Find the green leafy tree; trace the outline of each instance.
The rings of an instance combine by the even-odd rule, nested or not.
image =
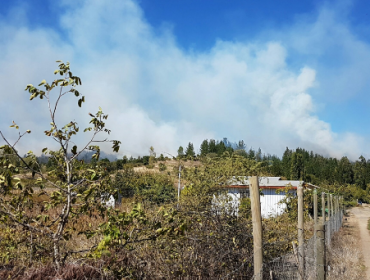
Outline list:
[[[256,161],[233,154],[228,156],[215,158],[207,157],[204,161],[202,166],[198,167],[190,167],[185,170],[188,170],[182,174],[185,181],[185,188],[182,193],[182,195],[189,196],[195,196],[200,197],[200,195],[204,195],[203,199],[208,200],[213,198],[208,194],[214,194],[226,189],[224,187],[230,185],[230,179],[234,177],[245,176],[262,175],[266,174],[265,168],[263,167],[262,163],[257,163]]]
[[[116,167],[115,165],[116,170],[120,170],[123,169],[124,162],[123,159],[118,159],[115,163]]]
[[[52,253],[55,264],[59,267],[69,253],[61,249],[61,244],[72,236],[73,228],[67,226],[78,222],[80,216],[93,210],[104,216],[108,210],[101,202],[102,194],[114,194],[115,190],[111,186],[110,176],[97,165],[94,169],[80,170],[81,165],[77,158],[85,150],[94,151],[93,158],[99,160],[100,149],[95,142],[107,142],[108,140],[100,140],[95,137],[102,133],[110,133],[109,129],[105,127],[105,121],[108,117],[100,107],[96,114],[88,113],[91,117],[90,124],[84,131],[92,134],[89,141],[79,150],[73,139],[80,129],[74,120],[61,127],[56,121],[60,100],[67,96],[72,95],[78,98],[77,104],[80,108],[86,97],[81,96],[77,88],[81,83],[81,78],[73,75],[70,69],[70,64],[59,61],[58,69],[53,73],[62,76],[49,84],[44,79],[37,88],[31,84],[27,85],[25,90],[30,93],[30,101],[38,97],[46,101],[50,116],[50,128],[45,131],[45,135],[59,144],[59,150],[55,151],[44,148],[42,152],[49,155],[53,161],[53,170],[49,173],[50,177],[57,176],[57,180],[51,180],[41,172],[35,156],[31,151],[27,153],[27,160],[21,157],[15,147],[23,137],[32,131],[21,132],[18,138],[12,145],[0,130],[1,136],[6,143],[0,149],[3,154],[17,157],[22,164],[22,167],[38,176],[36,184],[42,192],[35,193],[34,185],[25,185],[13,175],[19,172],[19,168],[13,164],[10,159],[3,156],[0,162],[2,172],[0,176],[0,222],[6,225],[20,226],[25,230],[49,239],[52,244]],[[41,194],[49,198],[40,205],[36,206],[35,198]],[[112,140],[113,150],[118,153],[120,141]],[[46,183],[54,189],[51,193],[44,190]],[[55,104],[51,100],[51,94],[57,91]],[[12,127],[18,130],[19,126],[13,121]],[[38,206],[43,211],[30,211]]]
[[[129,162],[129,160],[127,156],[125,155],[124,154],[122,161],[123,164],[125,164]]]
[[[150,156],[155,158],[156,157],[156,153],[153,146],[151,146],[149,150],[149,154]]]
[[[130,168],[126,168],[121,172],[117,173],[115,177],[115,185],[119,192],[125,197],[129,197],[135,195],[138,200],[150,202],[157,204],[167,203],[174,201],[176,193],[173,187],[173,181],[166,176],[161,174],[143,173],[139,173],[135,172]]]

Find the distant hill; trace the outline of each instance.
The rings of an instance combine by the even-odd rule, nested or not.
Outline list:
[[[92,151],[85,151],[81,153],[78,158],[80,160],[84,160],[86,162],[90,162],[91,160],[92,155],[96,153]],[[117,160],[117,156],[113,154],[109,154],[104,152],[105,151],[101,151],[100,154],[100,159],[102,159],[107,158],[110,162],[115,161]]]
[[[86,162],[90,162],[92,157],[92,155],[96,152],[90,151],[85,151],[81,153],[78,158],[79,160],[83,160]],[[100,159],[102,159],[107,158],[110,162],[115,161],[117,160],[117,156],[113,154],[109,154],[104,152],[105,151],[101,151],[100,154]],[[46,164],[48,161],[49,157],[43,154],[39,157],[37,157],[38,161],[41,163]]]

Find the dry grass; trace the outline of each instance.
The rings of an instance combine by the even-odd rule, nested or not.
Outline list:
[[[145,166],[141,166],[135,167],[133,168],[135,172],[144,173],[148,173],[146,172],[153,173],[161,173],[161,171],[159,169],[159,164],[162,163],[166,165],[167,169],[165,172],[173,170],[174,166],[178,166],[179,162],[178,160],[168,160],[166,161],[160,161],[156,162],[153,168],[148,168]],[[186,168],[198,166],[200,166],[203,164],[199,161],[193,161],[189,160],[187,161],[181,161],[181,164]]]
[[[338,233],[333,236],[331,248],[328,249],[327,254],[327,263],[330,269],[327,274],[327,279],[331,280],[365,279],[364,267],[360,247],[359,240],[360,242],[359,229],[358,224],[350,224],[346,221],[343,226]]]

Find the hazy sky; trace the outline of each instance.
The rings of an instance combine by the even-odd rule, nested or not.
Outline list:
[[[179,145],[186,146],[190,140],[197,149],[203,139],[228,137],[230,141],[244,140],[248,146],[281,155],[287,145],[291,148],[301,147],[331,156],[357,158],[362,155],[370,157],[369,139],[370,97],[370,4],[365,1],[315,1],[175,0],[115,0],[14,1],[0,0],[0,64],[1,104],[0,130],[13,141],[18,133],[8,127],[15,120],[22,130],[31,129],[32,133],[20,143],[18,148],[23,152],[34,150],[37,154],[45,146],[56,147],[51,139],[42,134],[50,125],[45,100],[29,101],[29,95],[23,91],[27,83],[38,84],[43,78],[52,81],[57,59],[70,62],[73,73],[81,77],[83,85],[80,90],[87,98],[81,110],[76,105],[77,100],[71,96],[65,98],[59,112],[59,122],[78,121],[81,127],[86,127],[89,120],[88,112],[96,112],[100,105],[110,116],[107,125],[112,131],[110,138],[123,141],[120,156],[146,154],[152,145],[158,153],[167,152],[175,154]],[[83,143],[88,137],[81,134],[77,143]]]

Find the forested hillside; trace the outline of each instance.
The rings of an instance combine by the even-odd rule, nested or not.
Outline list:
[[[198,158],[205,156],[211,157],[220,156],[226,151],[232,153],[263,163],[263,164],[271,175],[280,176],[292,180],[303,180],[315,184],[355,184],[365,190],[370,182],[370,160],[366,160],[362,155],[355,162],[351,161],[345,156],[340,159],[330,157],[326,157],[317,153],[300,148],[294,150],[287,147],[282,156],[261,153],[261,149],[255,150],[252,148],[246,150],[246,144],[242,141],[232,144],[225,138],[221,141],[209,140],[204,140],[200,146]],[[188,152],[183,155],[179,153],[179,157],[184,158],[189,157]]]

